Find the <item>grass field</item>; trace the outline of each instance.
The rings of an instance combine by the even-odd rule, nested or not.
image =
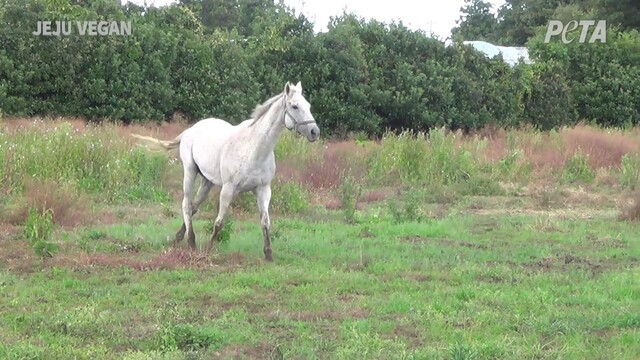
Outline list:
[[[388,136],[377,143],[363,140],[310,144],[287,134],[278,145],[278,180],[274,185],[272,221],[274,263],[263,262],[261,231],[252,196],[242,196],[235,204],[228,234],[218,253],[205,257],[202,253],[169,247],[169,240],[180,226],[181,168],[174,155],[153,154],[136,146],[125,134],[139,132],[169,138],[181,131],[181,125],[125,128],[110,126],[91,128],[77,121],[44,123],[19,120],[0,124],[0,216],[0,359],[442,359],[640,359],[640,206],[635,201],[640,178],[637,129],[609,131],[583,126],[551,133],[491,130],[471,137],[434,130],[428,137]],[[209,238],[216,200],[206,203],[196,217],[195,230],[199,247]]]

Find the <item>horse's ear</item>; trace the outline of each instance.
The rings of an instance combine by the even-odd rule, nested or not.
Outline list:
[[[302,92],[302,88],[300,80],[296,85],[295,87],[301,92]]]
[[[288,81],[285,85],[284,89],[284,93],[288,96],[290,95],[291,90],[291,86],[289,82]]]

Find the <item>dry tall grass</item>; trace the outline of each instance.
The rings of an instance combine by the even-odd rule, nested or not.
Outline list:
[[[437,186],[455,186],[455,182],[461,182],[481,178],[480,185],[485,186],[488,182],[501,183],[524,181],[526,185],[557,184],[569,160],[578,152],[588,157],[588,166],[595,172],[598,186],[620,186],[620,173],[621,161],[625,155],[639,153],[640,129],[621,130],[603,129],[581,124],[574,127],[561,129],[556,132],[540,132],[530,128],[511,130],[489,127],[470,135],[464,135],[459,132],[437,131],[417,142],[410,136],[387,136],[379,141],[321,141],[312,144],[285,131],[276,149],[277,176],[283,185],[290,184],[304,188],[312,194],[332,193],[335,197],[345,175],[350,175],[365,185],[364,198],[382,184],[392,188],[403,186],[403,172],[413,178],[427,176],[430,180],[447,175],[448,183]],[[51,130],[64,124],[79,134],[97,131],[105,146],[137,147],[130,134],[137,133],[170,140],[190,125],[183,121],[118,126],[111,124],[90,126],[80,119],[35,119],[0,120],[0,139],[15,140],[24,132]],[[74,208],[78,205],[67,203],[75,198],[65,193],[67,184],[45,180],[30,185],[25,189],[30,206],[40,206],[44,203],[53,207],[59,224],[72,223],[71,216],[65,213],[65,208]],[[181,167],[175,164],[177,154],[171,153],[168,160],[176,165],[164,170],[163,189],[175,199],[181,197]],[[0,188],[13,168],[7,157],[0,160]],[[520,179],[513,173],[524,167],[531,168],[532,174]],[[5,144],[0,140],[0,154],[9,154]],[[23,218],[25,210],[15,213],[16,220]],[[375,164],[376,180],[370,175]],[[420,161],[411,161],[413,155],[419,155]],[[46,189],[43,193],[35,189]],[[422,185],[429,185],[425,179]]]
[[[74,191],[67,186],[62,185],[54,181],[49,181],[27,180],[24,193],[11,209],[6,210],[5,221],[11,224],[20,225],[26,221],[30,208],[42,213],[46,211],[51,211],[53,216],[53,223],[63,227],[73,227],[77,225],[85,223],[87,218],[87,212],[90,207],[90,199],[86,196]]]

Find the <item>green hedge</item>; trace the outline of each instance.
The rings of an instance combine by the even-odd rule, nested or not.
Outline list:
[[[355,15],[344,14],[333,19],[326,33],[314,34],[313,25],[305,18],[267,0],[193,0],[158,9],[131,5],[121,6],[117,0],[0,0],[0,116],[73,116],[96,120],[107,119],[129,122],[169,119],[178,111],[192,121],[211,116],[226,118],[236,122],[247,118],[255,105],[280,91],[287,80],[302,82],[313,111],[325,134],[343,134],[354,131],[379,136],[387,129],[411,129],[423,131],[443,126],[473,130],[491,123],[507,127],[528,123],[545,129],[585,120],[607,126],[637,124],[640,120],[640,38],[637,31],[622,32],[610,27],[607,44],[544,44],[538,35],[530,40],[531,53],[537,64],[509,67],[498,57],[490,60],[470,47],[457,44],[447,46],[441,41],[410,30],[400,24],[384,24],[374,21],[366,22]],[[102,20],[132,21],[133,36],[33,36],[38,20]]]

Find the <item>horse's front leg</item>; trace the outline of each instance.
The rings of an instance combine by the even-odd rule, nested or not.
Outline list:
[[[269,184],[259,187],[255,191],[257,202],[258,208],[260,213],[262,230],[263,230],[265,261],[273,262],[272,253],[270,242],[270,220],[268,210],[271,196],[271,192],[270,185]]]

